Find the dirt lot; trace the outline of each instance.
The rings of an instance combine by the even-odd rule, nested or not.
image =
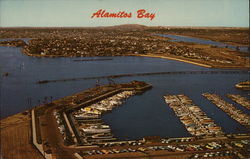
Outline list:
[[[1,128],[0,132],[1,138],[1,154],[4,159],[44,159],[40,153],[34,147],[31,143],[30,118],[29,114],[24,113],[20,113],[1,120]]]

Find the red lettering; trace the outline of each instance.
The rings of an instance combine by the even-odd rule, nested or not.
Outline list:
[[[143,9],[139,10],[137,12],[137,18],[143,18],[144,17],[144,13],[147,11]]]
[[[128,18],[131,18],[132,17],[132,13],[129,13],[128,16]]]
[[[93,13],[92,17],[91,18],[95,17],[95,15],[98,19],[100,17],[102,10],[103,9],[98,10],[97,12]]]
[[[101,17],[104,17],[105,15],[105,11],[107,10],[103,10],[101,14]]]
[[[148,19],[153,20],[155,16],[155,13],[147,13],[146,10],[142,9],[140,10],[138,10],[137,13],[137,18],[150,18]]]
[[[107,13],[109,12],[105,13],[102,17],[109,17],[109,13]]]
[[[117,14],[113,13],[110,13],[109,17],[115,17],[113,18],[117,17]]]
[[[116,12],[114,13],[106,12],[106,10],[101,9],[96,12],[92,14],[91,18],[95,18],[93,17],[100,18],[130,18],[132,17],[132,13],[130,12],[126,13],[128,12],[122,11]],[[137,11],[137,18],[147,18],[151,20],[154,19],[155,15],[155,13],[148,13],[145,9],[141,9]]]
[[[119,18],[125,17],[124,16],[124,10],[123,12],[119,12],[120,14]]]

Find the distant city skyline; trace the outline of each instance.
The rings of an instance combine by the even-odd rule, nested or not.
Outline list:
[[[0,0],[0,26],[3,27],[84,27],[105,26],[109,26],[125,24],[138,24],[152,26],[202,26],[241,27],[249,27],[249,0],[125,0],[56,0]],[[114,13],[122,12],[133,13],[131,18],[124,17],[122,18],[91,18],[92,14],[101,9],[107,12]],[[144,9],[150,13],[155,14],[155,18],[137,18],[137,10]]]

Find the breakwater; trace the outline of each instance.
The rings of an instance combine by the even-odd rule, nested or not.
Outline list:
[[[54,118],[56,121],[57,129],[60,133],[63,141],[64,145],[82,145],[91,146],[91,143],[97,143],[101,140],[104,142],[106,142],[115,140],[108,125],[104,124],[100,119],[100,115],[106,112],[111,111],[114,107],[122,104],[122,101],[131,96],[142,92],[152,87],[153,86],[144,82],[137,81],[133,81],[129,83],[100,86],[69,96],[56,100],[48,104],[43,105],[36,108],[35,112],[37,116],[36,120],[43,119]],[[49,123],[48,130],[55,126]],[[48,131],[46,127],[42,127],[44,131]],[[39,126],[35,129],[39,130]],[[38,138],[42,137],[38,135]],[[43,138],[47,138],[46,136]]]
[[[143,76],[160,75],[169,75],[194,74],[249,74],[249,71],[171,71],[167,72],[158,72],[144,73],[140,73],[122,74],[115,75],[101,76],[84,77],[74,78],[59,79],[53,80],[41,80],[36,83],[38,84],[42,84],[54,82],[61,82],[74,81],[83,80],[100,79],[106,79],[119,78],[126,77],[139,76]]]

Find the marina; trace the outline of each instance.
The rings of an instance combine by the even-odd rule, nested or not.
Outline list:
[[[220,135],[224,134],[221,128],[222,127],[217,126],[211,118],[207,117],[205,113],[197,106],[193,103],[191,99],[184,95],[166,95],[165,97],[164,95],[165,102],[172,108],[175,113],[179,118],[191,135],[196,136],[211,136]]]
[[[91,61],[91,65],[87,62],[74,62],[74,60],[88,60],[89,58],[74,57],[48,58],[39,58],[29,57],[21,53],[20,48],[10,47],[1,47],[0,52],[0,57],[7,60],[1,60],[2,72],[8,72],[8,76],[2,78],[2,92],[4,92],[1,97],[1,119],[15,113],[20,112],[45,103],[67,96],[88,88],[96,86],[96,80],[99,79],[99,84],[104,85],[110,83],[106,78],[110,78],[117,83],[128,82],[134,79],[148,82],[155,86],[155,88],[140,96],[135,96],[126,102],[123,107],[118,107],[111,113],[106,113],[102,116],[102,120],[113,129],[112,132],[115,137],[120,140],[133,140],[147,136],[153,135],[176,137],[188,136],[190,135],[181,123],[177,124],[179,119],[175,115],[171,113],[171,109],[165,109],[165,102],[161,101],[164,94],[184,94],[192,98],[192,100],[200,106],[203,111],[214,119],[223,129],[226,133],[244,133],[248,132],[245,128],[233,120],[226,119],[222,112],[214,110],[211,103],[200,97],[200,93],[212,91],[222,94],[230,93],[246,96],[247,92],[232,87],[243,80],[248,78],[249,72],[245,70],[228,70],[208,68],[201,67],[177,61],[157,58],[128,56],[126,57],[112,57],[113,60],[105,61]],[[63,79],[77,79],[81,77],[88,80],[68,80],[66,85],[65,82],[49,82],[46,84],[36,84],[37,81]],[[81,99],[76,99],[74,105],[81,103]],[[24,92],[18,96],[14,95],[18,91]],[[107,59],[107,57],[95,57],[95,59]],[[37,75],[37,70],[41,71]],[[116,75],[121,75],[118,79]],[[16,100],[11,100],[14,96]],[[11,105],[11,107],[6,107],[6,105]],[[155,116],[150,116],[152,112]],[[135,118],[138,122],[133,122]],[[96,78],[88,78],[90,77],[98,77]]]
[[[105,124],[101,120],[101,116],[105,113],[109,112],[113,109],[121,105],[125,100],[131,96],[135,95],[135,91],[124,91],[107,98],[100,101],[89,106],[87,106],[71,113],[78,126],[78,128],[77,128],[80,133],[80,137],[86,142],[83,144],[94,144],[116,140],[112,135],[110,126]]]
[[[130,0],[109,0],[60,1],[0,0],[0,137],[0,159],[250,159],[250,65],[249,2],[245,0],[220,0],[216,1],[181,0],[177,1],[169,0],[145,0],[141,2]]]
[[[110,126],[106,124],[101,118],[102,115],[110,112],[114,109],[123,104],[125,100],[132,96],[141,94],[153,86],[144,82],[136,81],[132,81],[124,84],[111,84],[103,86],[98,86],[95,88],[80,92],[71,96],[67,96],[63,98],[44,105],[34,109],[36,127],[37,133],[37,142],[43,143],[42,138],[45,138],[43,132],[47,130],[39,124],[45,120],[48,120],[49,117],[55,120],[56,125],[49,125],[52,127],[57,127],[64,145],[87,146],[91,146],[95,147],[96,144],[102,144],[113,141],[116,141],[116,139],[112,133]],[[48,109],[45,114],[45,109]],[[53,106],[49,108],[49,106]]]
[[[231,99],[242,106],[248,109],[249,111],[250,109],[250,103],[249,98],[245,97],[240,96],[242,95],[234,94],[227,94],[227,97]]]
[[[189,132],[194,137],[168,138],[170,137],[162,138],[158,136],[146,136],[139,140],[118,140],[112,132],[112,128],[100,118],[101,116],[117,109],[128,100],[131,96],[139,95],[143,92],[152,87],[152,85],[138,81],[133,81],[126,84],[116,84],[96,87],[52,102],[43,106],[32,110],[32,119],[33,141],[35,145],[41,153],[44,151],[44,157],[49,158],[54,145],[47,146],[47,143],[55,142],[59,144],[62,139],[64,149],[70,151],[74,149],[73,153],[77,158],[84,159],[98,158],[102,155],[109,155],[120,158],[126,157],[126,155],[134,155],[138,157],[165,155],[183,155],[189,157],[190,159],[197,158],[228,157],[234,157],[239,158],[247,156],[246,150],[250,143],[248,134],[228,134],[224,133],[221,127],[217,126],[212,119],[207,116],[190,98],[184,95],[164,95],[165,102],[174,110],[176,115],[181,121]],[[47,129],[51,129],[53,125],[57,127],[62,136],[54,140],[43,134]],[[43,118],[50,120],[52,122],[42,126]],[[68,107],[62,107],[61,104],[68,105]],[[53,123],[55,119],[55,125]]]
[[[93,59],[82,57],[64,57],[58,58],[28,57],[20,53],[20,48],[2,47],[0,56],[8,60],[1,62],[4,74],[2,84],[4,93],[1,100],[3,106],[12,104],[12,107],[4,107],[2,114],[7,115],[34,107],[31,114],[32,120],[32,127],[33,143],[42,155],[46,158],[54,155],[61,159],[78,158],[98,158],[108,155],[114,158],[122,158],[128,155],[138,157],[165,155],[184,156],[191,158],[224,157],[233,157],[244,156],[249,144],[249,134],[246,128],[231,118],[227,118],[227,114],[212,108],[210,102],[200,96],[202,92],[212,91],[221,94],[229,93],[244,96],[248,93],[232,87],[237,83],[248,78],[249,70],[226,70],[200,67],[179,61],[155,58],[130,56],[122,57],[97,57]],[[166,94],[180,94],[179,99],[185,107],[174,112],[170,107],[166,108],[166,104],[162,98]],[[11,100],[17,90],[24,92],[18,96],[15,96],[16,100]],[[144,87],[149,88],[153,85],[154,89],[145,92]],[[138,81],[145,81],[151,85],[146,84]],[[89,61],[87,62],[76,62],[78,61]],[[37,75],[37,70],[41,71]]]
[[[215,94],[205,93],[201,94],[214,104],[225,112],[232,118],[241,124],[245,126],[249,129],[250,127],[250,119],[249,115],[248,115],[244,113],[240,110],[236,108],[236,107],[220,98],[221,97]]]

